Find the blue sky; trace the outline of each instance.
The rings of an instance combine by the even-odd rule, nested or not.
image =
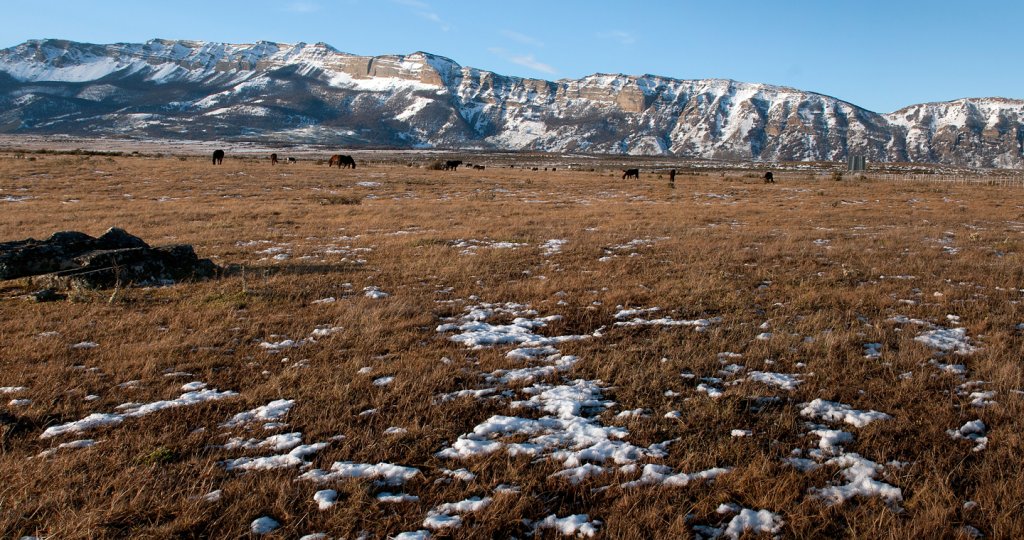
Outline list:
[[[1024,10],[1021,0],[925,1],[909,0],[678,1],[576,0],[461,1],[453,0],[175,0],[171,1],[73,0],[4,0],[4,21],[0,28],[0,49],[34,38],[60,38],[97,43],[140,42],[154,37],[243,43],[264,40],[286,42],[327,42],[341,51],[364,55],[407,53],[422,50],[446,56],[462,64],[505,74],[549,79],[574,78],[594,73],[656,74],[677,78],[724,78],[789,86],[831,95],[877,112],[888,112],[913,103],[988,96],[1024,98],[1024,64],[1019,37]]]

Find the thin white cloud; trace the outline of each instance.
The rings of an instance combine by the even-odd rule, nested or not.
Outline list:
[[[488,49],[491,53],[513,63],[526,67],[533,70],[553,75],[558,73],[557,69],[550,65],[536,59],[533,54],[514,54],[504,49],[495,47]]]
[[[320,6],[314,2],[302,1],[295,1],[289,3],[284,6],[284,10],[287,11],[297,13],[312,13],[320,10]]]
[[[437,25],[441,30],[446,32],[450,30],[450,25],[444,21],[442,17],[437,13],[429,3],[419,0],[392,0],[393,3],[407,7],[418,16]]]
[[[544,43],[535,37],[511,30],[502,30],[500,33],[504,36],[512,40],[522,44],[541,48],[544,47]]]
[[[628,32],[620,30],[610,30],[612,31],[603,32],[596,35],[600,38],[616,40],[622,45],[632,45],[636,42],[636,38]]]
[[[557,74],[557,70],[548,64],[536,60],[532,54],[525,55],[519,55],[510,57],[509,60],[517,64],[539,71],[550,74]]]

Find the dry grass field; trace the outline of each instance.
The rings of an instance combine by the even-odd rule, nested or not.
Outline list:
[[[95,236],[116,225],[154,245],[186,243],[227,269],[219,280],[71,293],[64,301],[37,303],[24,298],[34,285],[25,279],[0,282],[0,537],[81,538],[247,537],[272,518],[272,539],[321,533],[330,538],[552,538],[575,535],[603,538],[771,537],[800,538],[1020,538],[1024,533],[1022,332],[1024,320],[1024,190],[1004,187],[823,179],[782,172],[767,186],[752,173],[680,173],[674,189],[653,173],[625,182],[613,171],[550,171],[488,166],[486,170],[435,171],[400,163],[362,163],[357,170],[328,169],[309,161],[272,167],[264,160],[231,159],[216,168],[206,158],[40,155],[22,159],[0,154],[0,242],[77,229]]]

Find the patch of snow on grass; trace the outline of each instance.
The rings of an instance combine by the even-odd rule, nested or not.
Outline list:
[[[783,519],[779,515],[767,510],[760,510],[756,511],[744,508],[729,522],[723,534],[727,538],[738,539],[749,531],[755,534],[763,533],[772,534],[776,534],[781,531],[784,524]]]
[[[665,456],[663,445],[653,445],[649,448],[638,447],[622,440],[629,433],[625,428],[601,425],[595,414],[614,404],[601,398],[601,385],[595,381],[578,380],[564,385],[535,384],[520,391],[531,396],[529,400],[513,401],[511,407],[538,409],[553,415],[535,419],[510,416],[494,415],[475,427],[471,433],[462,435],[450,446],[436,453],[438,457],[452,459],[466,459],[504,450],[511,455],[545,456],[553,460],[561,462],[566,469],[581,467],[585,462],[602,463],[609,460],[619,464],[632,463],[644,458]],[[524,442],[507,442],[500,439],[508,438],[522,440],[525,436]]]
[[[786,374],[769,372],[753,371],[748,374],[747,380],[751,381],[758,382],[790,391],[794,391],[803,381],[799,379],[797,374]]]
[[[326,447],[329,443],[314,443],[316,444],[301,445],[294,448],[286,454],[275,455],[255,458],[247,457],[224,461],[223,465],[227,471],[237,470],[267,470],[307,466],[309,462],[305,459]]]
[[[386,298],[390,295],[383,291],[377,286],[368,286],[363,289],[365,296],[372,299],[381,299]]]
[[[263,439],[251,439],[231,438],[224,446],[225,449],[233,450],[237,449],[246,450],[252,450],[268,448],[279,452],[289,450],[298,446],[301,444],[302,434],[299,432],[292,433],[273,435]]]
[[[622,309],[615,313],[614,318],[618,320],[626,319],[628,318],[655,312],[660,311],[661,308],[657,307],[652,307],[650,308]]]
[[[550,256],[555,254],[561,252],[563,247],[568,241],[564,239],[550,239],[545,242],[541,245],[542,251],[543,256]]]
[[[464,468],[461,468],[456,470],[445,469],[441,469],[442,473],[455,479],[466,482],[470,482],[476,479],[477,475],[471,472]]]
[[[418,531],[411,531],[403,532],[395,536],[394,536],[393,540],[425,540],[431,537],[429,531],[423,530]]]
[[[568,468],[553,474],[549,477],[563,479],[568,481],[573,485],[577,485],[588,478],[605,474],[607,470],[606,468],[589,463],[576,467]]]
[[[722,322],[722,317],[715,317],[708,319],[678,320],[669,317],[665,317],[657,319],[645,319],[637,317],[627,321],[619,321],[614,323],[615,326],[622,327],[661,326],[666,326],[670,327],[677,326],[681,326],[694,327],[696,331],[701,332],[705,331],[711,326]]]
[[[882,466],[855,453],[846,453],[830,459],[824,464],[842,467],[841,474],[849,482],[843,485],[820,488],[812,488],[808,491],[812,496],[826,500],[830,504],[840,504],[858,496],[870,497],[877,496],[894,506],[902,500],[902,491],[898,487],[876,480],[876,476],[885,470]]]
[[[971,400],[970,405],[976,407],[986,407],[994,405],[997,403],[993,398],[997,395],[997,391],[979,391],[970,393],[969,397]]]
[[[936,328],[936,329],[924,332],[913,339],[916,341],[922,343],[931,348],[946,353],[953,353],[959,355],[967,355],[976,352],[977,348],[971,345],[967,336],[967,330],[964,328]]]
[[[588,514],[577,514],[558,519],[557,515],[551,515],[537,522],[535,526],[538,529],[553,529],[563,535],[577,535],[591,537],[596,534],[602,522],[595,520],[591,522]]]
[[[984,450],[987,446],[988,441],[986,425],[980,419],[968,422],[958,429],[947,430],[947,434],[954,439],[966,440],[975,443],[973,451],[978,452]]]
[[[184,393],[176,399],[159,401],[146,404],[127,404],[122,413],[94,413],[80,420],[50,427],[45,430],[40,437],[44,439],[69,433],[85,431],[108,425],[116,425],[122,423],[126,417],[140,417],[166,409],[192,405],[237,396],[237,392],[229,391],[221,392],[215,389]]]
[[[338,491],[331,489],[324,489],[316,492],[313,497],[314,502],[316,502],[320,511],[331,509],[335,505],[338,497]]]
[[[81,439],[79,440],[71,441],[66,443],[62,443],[55,448],[50,448],[39,453],[36,457],[46,457],[62,449],[81,449],[93,447],[97,444],[97,441],[90,439]]]
[[[685,487],[690,483],[697,480],[710,481],[723,474],[730,472],[732,468],[714,468],[694,473],[683,473],[673,474],[671,467],[655,464],[645,464],[639,479],[621,484],[621,488],[633,488],[641,486],[654,484],[671,487]]]
[[[266,516],[262,516],[251,522],[250,527],[251,534],[262,535],[268,534],[280,527],[280,523],[272,518]]]
[[[819,398],[804,404],[800,414],[806,417],[814,417],[833,422],[844,422],[859,428],[863,427],[876,420],[887,420],[892,418],[890,415],[876,411],[863,411],[854,409],[850,406],[845,404],[823,400]]]
[[[254,409],[236,414],[229,420],[220,426],[224,428],[234,428],[253,423],[260,423],[275,422],[284,418],[290,410],[294,404],[294,400],[284,399],[279,399]]]
[[[570,341],[576,341],[590,338],[590,335],[573,335],[549,337],[536,333],[537,329],[544,328],[550,323],[561,319],[560,315],[538,318],[517,317],[509,324],[492,324],[484,322],[496,313],[488,309],[473,309],[458,322],[439,325],[436,330],[441,333],[455,331],[459,332],[450,336],[449,340],[477,349],[493,346],[511,344],[527,347],[546,347]]]
[[[415,502],[419,502],[419,497],[414,495],[404,494],[395,494],[388,492],[381,492],[376,497],[378,501],[385,503],[394,503]]]
[[[358,479],[373,479],[387,485],[400,485],[405,483],[421,473],[415,467],[407,467],[388,463],[364,464],[345,461],[334,463],[331,468],[331,472],[326,472],[320,469],[315,469],[305,473],[298,478],[302,480],[309,480],[321,483],[353,478]]]

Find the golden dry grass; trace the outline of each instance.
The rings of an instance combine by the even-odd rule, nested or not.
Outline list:
[[[721,502],[776,512],[785,520],[782,536],[882,538],[966,537],[965,524],[997,539],[1024,535],[1021,416],[1024,261],[1024,191],[1004,188],[862,181],[827,182],[793,173],[779,173],[777,185],[764,185],[749,175],[678,175],[675,188],[647,173],[641,182],[623,182],[615,172],[550,172],[500,168],[450,173],[384,163],[342,171],[304,162],[287,167],[230,158],[215,168],[205,159],[46,155],[32,161],[5,155],[0,160],[0,240],[46,237],[59,229],[97,234],[117,225],[155,245],[184,242],[233,271],[221,279],[161,288],[74,292],[67,301],[36,304],[20,297],[33,287],[25,279],[0,284],[0,385],[29,388],[5,397],[0,458],[0,537],[241,537],[255,518],[267,514],[281,522],[280,538],[324,531],[333,537],[380,537],[417,529],[435,505],[493,493],[497,484],[517,484],[520,494],[497,494],[493,504],[440,536],[467,538],[523,536],[532,530],[522,520],[583,513],[602,521],[598,536],[613,538],[676,538],[692,536],[695,526],[727,523],[716,511]],[[549,477],[560,465],[497,453],[463,462],[440,459],[434,454],[493,414],[511,414],[507,400],[434,400],[437,394],[488,386],[482,374],[524,364],[504,357],[510,346],[471,351],[434,328],[479,302],[528,304],[542,315],[563,315],[545,334],[589,334],[605,326],[602,337],[558,345],[581,360],[565,377],[606,382],[605,397],[618,403],[601,421],[629,428],[628,440],[640,446],[678,438],[661,462],[679,473],[733,466],[717,480],[680,487],[618,488],[638,475],[618,472],[573,484]],[[324,470],[337,460],[417,466],[423,474],[400,490],[421,497],[418,503],[382,504],[374,496],[388,489],[362,479],[319,485],[296,481],[298,469],[229,473],[220,462],[249,453],[220,449],[230,432],[218,426],[234,414],[282,398],[296,400],[286,422],[310,444],[344,434],[310,460]],[[807,491],[843,481],[834,466],[803,473],[782,462],[796,448],[815,448],[799,405],[819,397],[893,416],[857,429],[846,448],[878,463],[906,462],[878,477],[903,491],[902,511],[869,496],[829,507]],[[190,379],[240,393],[235,398],[173,409],[74,436],[40,439],[44,428],[130,403],[175,398]],[[979,352],[942,361],[966,363],[966,380],[928,364],[934,353],[913,339],[920,329],[887,321],[899,314],[949,326],[949,314],[958,316]],[[679,374],[715,377],[725,351],[740,353],[746,369],[802,374],[804,382],[791,392],[743,380],[712,400]],[[707,332],[671,327],[613,328],[618,307],[660,307],[675,319],[721,317]],[[268,354],[259,343],[306,337],[318,325],[343,327],[340,332],[278,355]],[[981,452],[945,433],[977,418],[989,426],[989,446]],[[957,389],[965,380],[986,382],[982,389],[996,391],[994,406],[975,408]],[[61,450],[49,457],[33,457],[63,441],[88,437],[101,441],[93,448]],[[514,249],[479,248],[464,256],[459,239],[527,244]],[[465,467],[479,475],[471,482],[439,482],[441,469]],[[339,492],[339,505],[320,512],[311,496],[327,486]],[[553,238],[568,240],[561,253],[544,256],[540,244]],[[615,411],[648,408],[650,417],[614,421]],[[758,395],[783,398],[757,413],[750,407]],[[882,343],[881,359],[864,358],[864,343]],[[260,252],[276,245],[291,256],[284,261]],[[391,295],[375,301],[362,293],[374,285]],[[216,488],[224,491],[218,503],[199,499]],[[372,384],[382,374],[396,377],[389,387]],[[639,239],[651,242],[633,249],[612,248]],[[189,379],[166,378],[166,371],[190,371]],[[70,349],[83,340],[100,344],[92,350]],[[382,435],[390,425],[408,429],[404,435]],[[732,438],[732,429],[750,429],[751,437]],[[767,321],[772,339],[755,340]]]

